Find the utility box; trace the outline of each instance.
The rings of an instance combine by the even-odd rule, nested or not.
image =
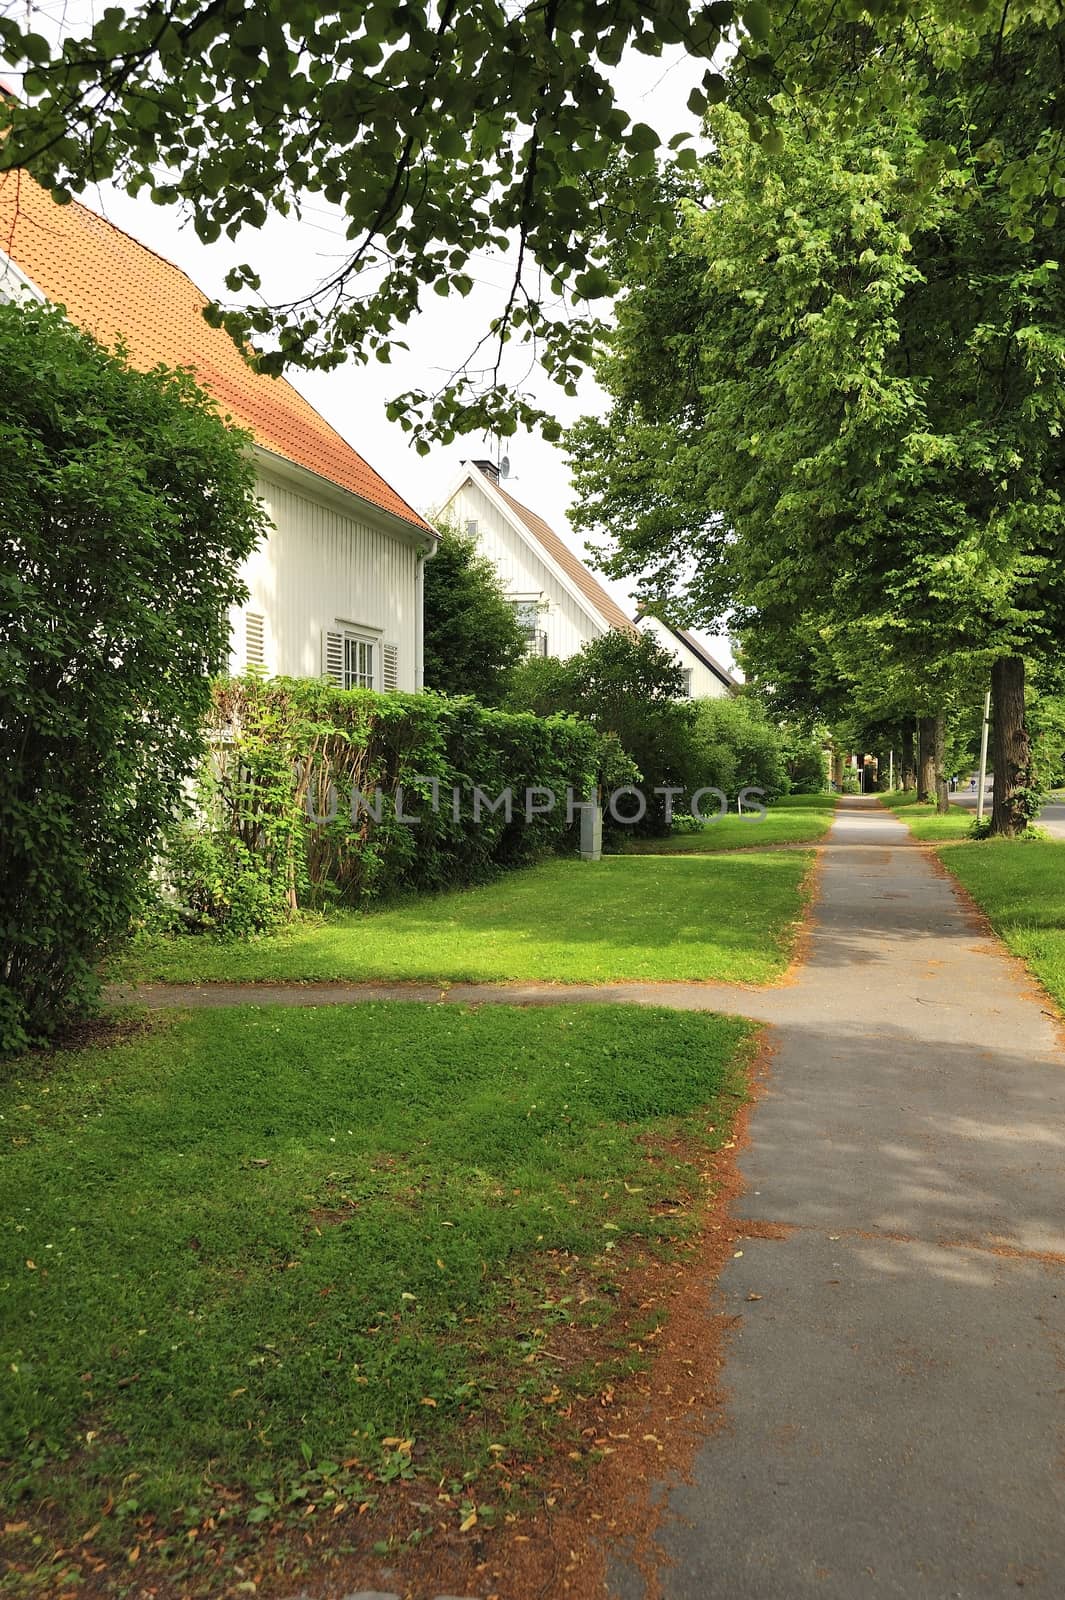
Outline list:
[[[580,856],[582,860],[596,862],[602,858],[602,838],[603,814],[600,806],[593,803],[586,803],[581,807],[580,830]]]

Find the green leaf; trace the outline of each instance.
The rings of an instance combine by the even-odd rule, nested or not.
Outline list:
[[[772,15],[769,5],[762,0],[750,0],[750,3],[744,4],[742,12],[742,22],[753,40],[761,42],[769,37],[772,26]]]

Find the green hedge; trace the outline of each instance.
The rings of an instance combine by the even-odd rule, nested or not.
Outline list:
[[[582,798],[597,781],[631,782],[633,769],[591,727],[571,718],[493,712],[468,699],[341,690],[320,681],[249,678],[215,684],[211,759],[198,782],[197,817],[173,829],[167,852],[167,877],[186,923],[237,935],[276,925],[304,905],[355,904],[405,891],[427,891],[477,881],[499,869],[520,866],[549,851],[577,847],[577,827],[567,820],[566,788]],[[552,813],[525,821],[524,792],[535,785],[555,789],[560,803]],[[491,799],[510,787],[515,803],[511,820],[482,806],[479,824],[472,817],[475,786]],[[402,785],[404,811],[422,818],[415,826],[397,820],[394,803]],[[371,807],[352,814],[352,790],[360,791]],[[453,790],[460,792],[459,816],[453,814]]]

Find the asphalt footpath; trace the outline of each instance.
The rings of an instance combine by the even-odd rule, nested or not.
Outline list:
[[[658,1575],[667,1600],[853,1600],[863,1596],[937,1599],[1065,1593],[1065,1050],[1047,1001],[981,926],[929,851],[913,849],[904,826],[871,799],[845,800],[826,842],[808,957],[795,983],[773,994],[774,1053],[764,1093],[753,1110],[739,1209],[754,1233],[720,1279],[710,1311],[739,1319],[725,1346],[723,1425],[706,1437],[689,1481],[660,1485],[667,1504],[659,1539],[671,1562]],[[610,1585],[627,1600],[646,1593],[638,1571],[618,1561]]]

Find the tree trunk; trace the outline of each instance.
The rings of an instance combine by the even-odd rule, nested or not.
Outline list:
[[[941,815],[948,815],[950,808],[948,778],[945,768],[946,720],[944,713],[938,713],[934,720],[934,757],[937,812]]]
[[[901,788],[907,791],[916,789],[917,781],[914,730],[912,724],[906,723],[901,730]]]
[[[1027,789],[1031,781],[1030,748],[1025,709],[1025,670],[1023,658],[1004,657],[995,662],[992,668],[991,686],[993,715],[993,759],[994,785],[990,834],[1009,837],[1020,835],[1025,831],[1028,819],[1026,796],[1019,792]]]
[[[832,755],[831,768],[831,779],[833,786],[837,792],[841,791],[843,776],[843,754],[834,750]]]
[[[921,717],[918,724],[918,777],[917,781],[918,797],[921,801],[931,802],[935,797],[935,717]]]

